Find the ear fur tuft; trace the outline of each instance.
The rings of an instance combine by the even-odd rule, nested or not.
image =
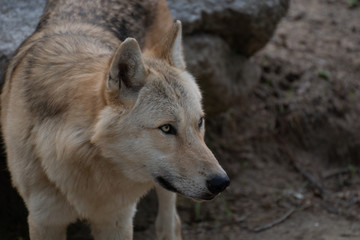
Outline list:
[[[134,91],[134,90],[138,90],[145,84],[146,72],[140,48],[137,42],[134,38],[127,38],[120,46],[115,53],[112,59],[109,70],[108,74],[107,85],[108,90],[113,91],[125,91],[126,89]]]
[[[181,21],[177,20],[176,20],[172,28],[166,36],[163,41],[160,41],[152,50],[153,54],[157,57],[158,57],[167,61],[170,65],[180,69],[185,69],[186,67],[184,59],[183,51],[182,38],[182,26]]]

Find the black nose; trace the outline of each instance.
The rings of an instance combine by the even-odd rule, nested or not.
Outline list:
[[[230,180],[228,176],[226,175],[218,175],[209,180],[207,180],[207,187],[209,191],[213,194],[217,194],[223,191],[229,186],[230,182]]]

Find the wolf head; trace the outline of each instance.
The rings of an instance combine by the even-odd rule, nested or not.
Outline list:
[[[204,139],[205,125],[204,114],[201,103],[201,93],[193,77],[186,71],[182,48],[181,22],[177,21],[167,36],[154,48],[142,53],[136,40],[129,38],[123,42],[111,59],[103,92],[106,104],[98,119],[92,140],[101,149],[102,155],[115,163],[123,174],[134,181],[141,182],[155,181],[167,189],[195,199],[204,200],[211,199],[226,188],[229,184],[229,178],[205,143]]]

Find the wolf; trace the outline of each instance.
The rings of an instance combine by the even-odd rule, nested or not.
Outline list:
[[[228,176],[204,142],[205,123],[200,90],[193,77],[186,69],[183,53],[181,21],[173,21],[165,0],[48,0],[40,21],[34,33],[19,47],[9,64],[1,94],[1,127],[12,181],[23,199],[29,212],[28,219],[30,240],[65,240],[67,226],[78,219],[89,221],[94,239],[114,239],[129,240],[133,238],[133,218],[138,200],[151,189],[155,187],[158,195],[159,207],[156,223],[157,237],[161,240],[181,240],[181,222],[176,210],[176,193],[197,200],[211,200],[229,185]]]

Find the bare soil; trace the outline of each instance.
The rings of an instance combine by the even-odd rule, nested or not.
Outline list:
[[[235,239],[256,240],[260,239],[273,240],[283,239],[292,240],[351,240],[360,239],[360,75],[360,6],[351,6],[348,0],[291,0],[289,12],[280,24],[271,42],[251,59],[263,68],[261,81],[249,97],[225,113],[207,121],[207,141],[229,174],[232,180],[230,188],[214,201],[206,203],[195,203],[184,198],[179,199],[179,211],[183,221],[183,231],[184,239],[211,239],[216,240]],[[151,200],[155,197],[150,195],[147,202],[143,201],[140,206],[135,235],[135,239],[155,239],[153,222],[155,218],[156,206]],[[146,214],[140,212],[147,209]]]

